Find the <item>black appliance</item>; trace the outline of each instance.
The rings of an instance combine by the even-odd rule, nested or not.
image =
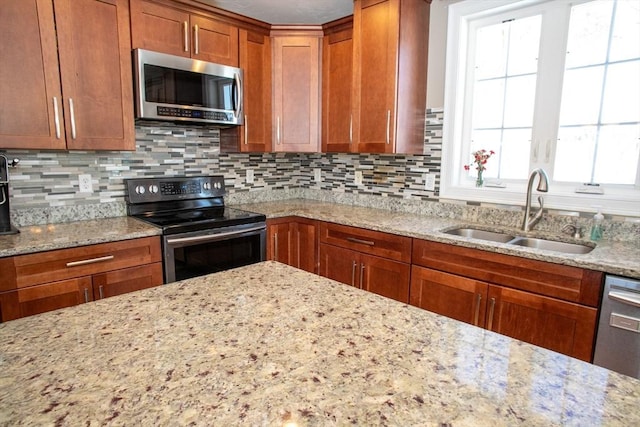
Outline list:
[[[225,188],[223,176],[196,176],[192,177],[166,177],[125,179],[127,209],[128,215],[157,226],[162,230],[163,261],[164,267],[164,282],[168,283],[263,261],[266,257],[266,219],[264,215],[227,207],[224,203]]]
[[[8,160],[6,156],[0,154],[0,235],[13,234],[19,233],[19,230],[11,224],[10,215],[9,179],[9,166],[15,166],[19,161],[18,159]]]

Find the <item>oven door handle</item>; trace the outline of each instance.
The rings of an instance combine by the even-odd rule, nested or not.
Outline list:
[[[240,236],[252,232],[265,230],[267,228],[264,226],[257,227],[251,228],[226,232],[214,234],[210,234],[201,236],[186,237],[180,238],[171,238],[167,239],[167,244],[186,243],[198,242],[207,241],[213,241],[220,240],[220,238],[232,236]]]

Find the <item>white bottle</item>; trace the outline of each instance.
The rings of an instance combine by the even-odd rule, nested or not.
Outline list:
[[[603,235],[603,224],[604,216],[601,212],[601,210],[599,207],[597,213],[593,216],[593,221],[590,233],[590,239],[593,241],[597,241],[601,239]]]

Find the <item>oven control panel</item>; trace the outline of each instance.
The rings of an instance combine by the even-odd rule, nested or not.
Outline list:
[[[225,195],[225,188],[223,176],[196,176],[194,177],[169,177],[149,178],[129,179],[125,180],[126,196],[128,203],[132,204],[175,200],[198,199],[216,197],[220,197]]]

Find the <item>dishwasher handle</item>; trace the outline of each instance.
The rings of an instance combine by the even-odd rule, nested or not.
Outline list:
[[[631,292],[618,290],[608,292],[608,298],[618,302],[637,307],[640,307],[640,294],[635,292]]]

